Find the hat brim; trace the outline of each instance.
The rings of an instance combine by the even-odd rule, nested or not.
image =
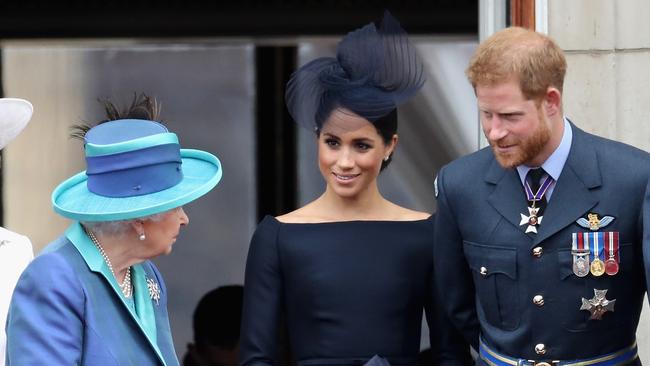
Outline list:
[[[32,116],[33,112],[33,106],[29,101],[17,98],[0,98],[0,149],[4,148],[6,145],[19,135],[22,130],[26,127]]]
[[[220,160],[215,156],[202,150],[181,149],[183,178],[181,182],[170,188],[157,192],[139,196],[119,198],[100,196],[89,191],[87,187],[87,176],[85,171],[80,172],[60,184],[52,193],[52,202],[55,212],[67,218],[82,221],[107,221],[128,220],[160,213],[186,204],[204,195],[217,185],[223,175]]]

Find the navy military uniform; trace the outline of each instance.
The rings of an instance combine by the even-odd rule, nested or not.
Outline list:
[[[643,249],[650,250],[650,224],[646,221],[645,242],[643,225],[650,213],[643,214],[650,204],[647,188],[650,171],[650,154],[624,144],[591,135],[571,125],[573,136],[568,156],[536,232],[528,234],[521,220],[529,205],[516,169],[504,169],[498,163],[489,147],[459,159],[442,168],[436,180],[437,210],[434,257],[435,277],[451,319],[476,349],[482,344],[478,365],[532,365],[560,360],[610,360],[608,364],[641,364],[636,357],[635,334],[646,289]],[[616,259],[620,270],[615,274],[577,276],[575,268],[577,257],[572,249],[575,234],[584,235],[585,240],[595,235],[586,233],[604,233],[605,238],[617,236]],[[606,365],[590,361],[584,365]],[[591,250],[592,262],[596,252]],[[593,226],[584,225],[591,220]]]

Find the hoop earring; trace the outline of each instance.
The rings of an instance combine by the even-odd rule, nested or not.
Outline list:
[[[146,238],[144,231],[143,234],[142,232],[139,236],[139,240],[141,241],[144,241]]]

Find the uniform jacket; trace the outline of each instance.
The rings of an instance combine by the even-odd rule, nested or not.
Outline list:
[[[650,155],[627,145],[591,135],[571,125],[573,136],[570,152],[546,209],[536,235],[525,234],[525,226],[520,226],[521,214],[528,214],[526,198],[516,169],[502,169],[489,147],[457,160],[442,168],[437,179],[437,214],[434,252],[435,276],[451,318],[476,348],[480,333],[486,343],[493,349],[509,356],[537,360],[562,360],[592,357],[619,350],[633,343],[646,287],[643,250],[648,250],[649,233],[643,229],[644,217],[647,225],[649,200],[647,189],[650,166]],[[620,272],[616,275],[578,277],[573,272],[572,233],[590,232],[576,222],[590,213],[615,217],[610,224],[597,231],[619,231],[620,251]],[[595,289],[607,289],[606,299],[616,299],[614,311],[605,313],[601,320],[590,319],[590,311],[580,310],[582,298],[593,299]],[[542,343],[546,352],[543,356],[534,350]]]
[[[119,286],[97,250],[76,222],[68,230],[65,235],[49,245],[26,269],[18,282],[11,304],[7,325],[8,342],[7,351],[7,365],[121,365],[145,366],[152,365],[176,366],[178,362],[174,351],[166,307],[167,301],[165,286],[160,274],[153,264],[147,261],[133,267],[132,280],[135,285],[134,302],[135,308],[129,306],[118,292]],[[147,288],[148,283],[158,291],[152,291]]]
[[[4,364],[5,357],[6,337],[4,328],[6,321],[6,316],[13,291],[17,281],[22,272],[29,263],[33,257],[32,245],[30,240],[25,236],[15,233],[4,228],[0,227],[0,326],[0,366]]]

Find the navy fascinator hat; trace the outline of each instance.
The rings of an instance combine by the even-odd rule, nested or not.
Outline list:
[[[294,120],[303,127],[318,130],[334,109],[342,108],[373,122],[387,115],[399,105],[415,95],[425,82],[423,66],[405,32],[397,21],[389,12],[385,12],[381,25],[378,30],[373,22],[347,34],[338,44],[336,57],[325,57],[316,59],[300,67],[292,76],[288,83],[285,96],[288,109]]]

